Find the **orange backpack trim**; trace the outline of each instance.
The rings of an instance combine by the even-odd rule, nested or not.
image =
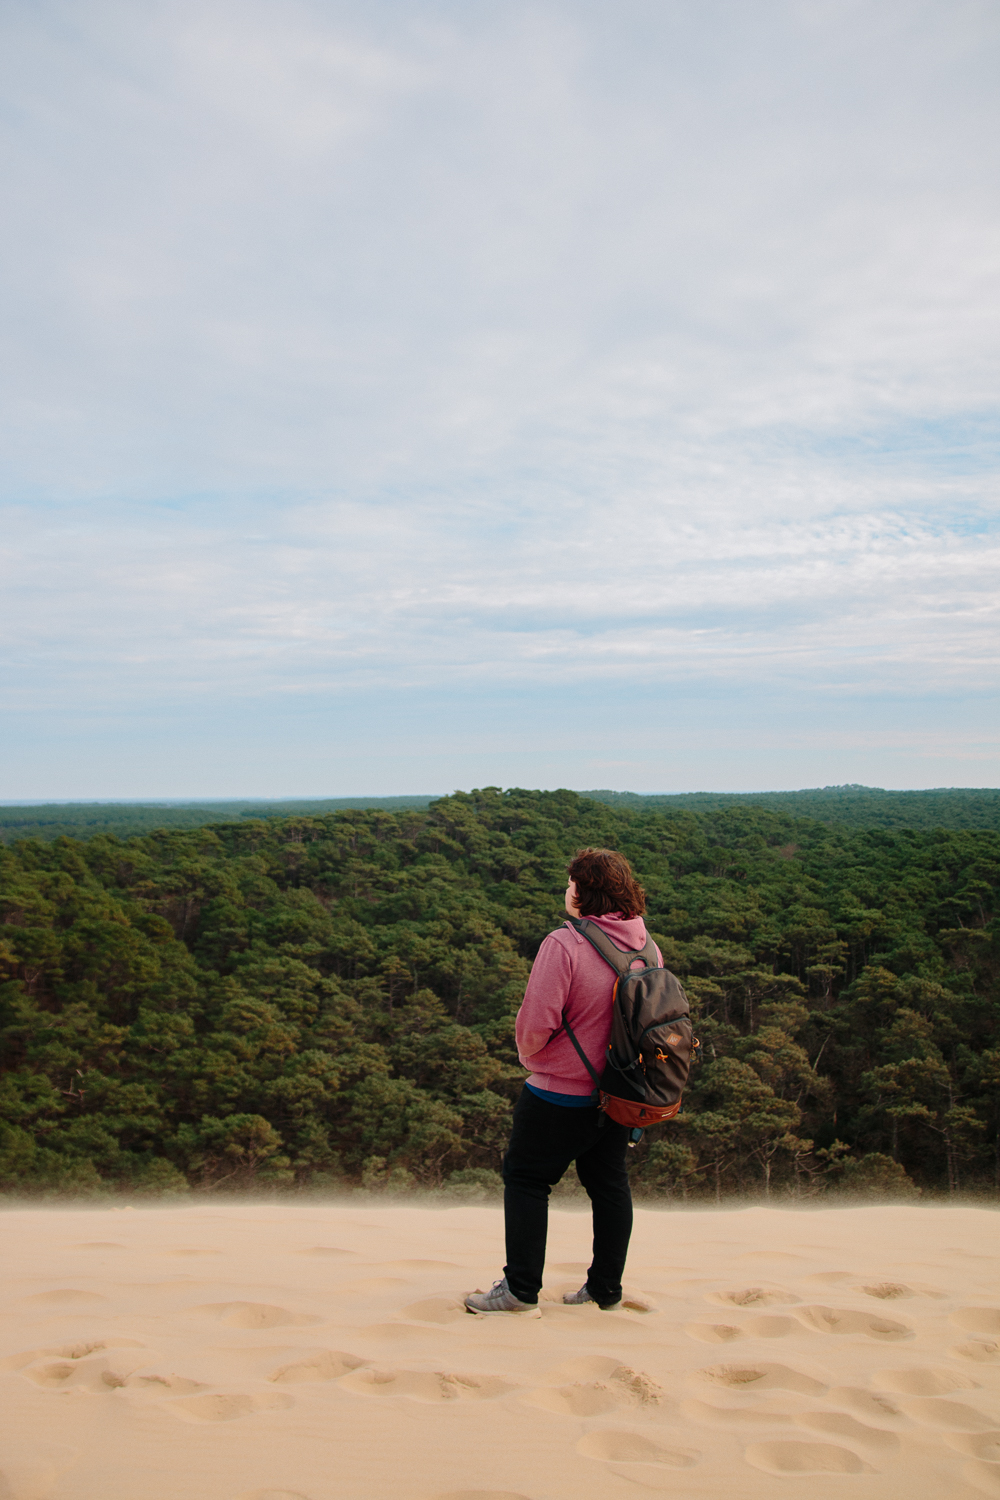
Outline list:
[[[681,1100],[670,1106],[657,1107],[623,1099],[600,1091],[599,1108],[611,1119],[620,1124],[641,1129],[672,1118],[677,1115],[681,1107]]]

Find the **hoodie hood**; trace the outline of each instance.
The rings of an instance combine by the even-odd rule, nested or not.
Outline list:
[[[646,941],[647,933],[643,917],[626,918],[620,913],[610,913],[599,917],[588,917],[583,919],[600,928],[617,946],[626,951],[637,951],[642,949]]]

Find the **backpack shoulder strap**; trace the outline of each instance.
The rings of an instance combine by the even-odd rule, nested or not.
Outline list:
[[[599,1100],[600,1092],[600,1080],[597,1073],[578,1040],[568,1020],[564,1014],[562,1020],[562,1025],[578,1055],[585,1066],[595,1086],[594,1093],[592,1097],[595,1103]]]
[[[645,943],[642,949],[630,952],[620,949],[603,930],[585,919],[569,918],[566,923],[579,933],[605,960],[615,971],[621,980],[626,978],[630,971],[631,964],[638,958],[642,959],[648,967],[659,967],[654,944],[651,937],[647,934]]]

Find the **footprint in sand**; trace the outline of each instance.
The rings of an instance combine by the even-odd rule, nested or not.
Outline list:
[[[314,1354],[298,1361],[281,1366],[268,1377],[269,1381],[280,1384],[311,1382],[324,1382],[338,1379],[363,1365],[365,1361],[351,1354],[333,1350],[317,1350]]]
[[[890,1456],[899,1450],[899,1440],[895,1433],[863,1424],[847,1414],[834,1412],[806,1412],[797,1414],[793,1419],[798,1425],[831,1438],[839,1438],[876,1455]]]
[[[483,1400],[506,1394],[516,1387],[495,1377],[464,1375],[442,1372],[419,1372],[365,1367],[357,1369],[340,1380],[340,1387],[358,1394],[369,1396],[404,1396],[416,1401],[435,1403],[458,1400]]]
[[[975,1334],[992,1335],[1000,1335],[1000,1309],[981,1307],[966,1307],[957,1310],[951,1314],[951,1322],[964,1331]]]
[[[647,1376],[610,1358],[593,1356],[564,1362],[547,1373],[548,1386],[533,1390],[527,1398],[530,1403],[546,1410],[576,1417],[589,1417],[604,1414],[622,1406],[652,1406],[660,1403],[662,1396],[661,1388]]]
[[[919,1295],[915,1290],[904,1284],[891,1282],[883,1282],[862,1286],[857,1289],[867,1295],[880,1300],[888,1300],[909,1299]]]
[[[157,1375],[129,1377],[125,1383],[130,1394],[145,1394],[152,1397],[167,1394],[179,1396],[193,1393],[206,1389],[206,1383],[174,1375],[163,1376]]]
[[[137,1341],[121,1338],[109,1338],[105,1340],[77,1343],[56,1348],[38,1349],[13,1354],[0,1361],[0,1370],[17,1371],[42,1359],[82,1360],[99,1351],[107,1349],[139,1349],[147,1347]]]
[[[689,1379],[733,1390],[750,1390],[781,1389],[807,1395],[824,1395],[828,1389],[825,1384],[801,1372],[780,1364],[762,1362],[754,1365],[724,1365],[709,1367],[692,1373]]]
[[[888,1396],[875,1393],[856,1387],[842,1386],[831,1388],[827,1395],[827,1404],[846,1407],[864,1420],[866,1424],[882,1428],[905,1428],[910,1426],[909,1420]]]
[[[948,1433],[944,1435],[945,1443],[956,1451],[987,1462],[1000,1464],[1000,1430],[992,1429],[975,1434],[959,1433]]]
[[[965,1404],[934,1398],[904,1398],[899,1399],[899,1406],[902,1411],[916,1420],[932,1427],[948,1429],[969,1433],[983,1432],[995,1428],[996,1420]]]
[[[645,1314],[658,1311],[658,1305],[644,1293],[632,1292],[625,1292],[623,1296],[621,1306],[624,1311]]]
[[[526,1399],[533,1405],[543,1410],[579,1418],[588,1418],[607,1414],[623,1404],[617,1393],[607,1384],[600,1382],[581,1382],[553,1389],[542,1389],[531,1392]]]
[[[757,1287],[748,1287],[706,1294],[706,1300],[719,1305],[747,1308],[754,1308],[778,1304],[790,1305],[798,1303],[801,1299],[790,1293],[780,1289]]]
[[[148,1363],[148,1350],[138,1355],[124,1351],[112,1356],[81,1346],[78,1357],[68,1359],[43,1357],[33,1363],[18,1363],[22,1376],[43,1391],[60,1391],[77,1388],[104,1395],[131,1382],[133,1371]],[[189,1390],[199,1389],[198,1385],[190,1385]]]
[[[199,1395],[171,1400],[164,1403],[164,1408],[184,1420],[200,1422],[225,1422],[252,1415],[268,1410],[286,1409],[294,1404],[292,1397],[278,1393],[257,1394],[235,1393],[226,1394],[217,1393]]]
[[[905,1324],[868,1313],[820,1306],[797,1307],[795,1316],[804,1326],[818,1332],[836,1335],[860,1335],[877,1340],[892,1341],[914,1337],[914,1330]]]
[[[123,1387],[127,1383],[128,1373],[111,1369],[104,1359],[73,1362],[49,1362],[24,1370],[24,1377],[44,1391],[59,1391],[77,1387],[97,1392],[106,1392]]]
[[[667,1447],[641,1434],[626,1430],[605,1429],[587,1434],[576,1443],[576,1451],[583,1456],[616,1466],[612,1471],[623,1477],[633,1479],[652,1488],[674,1487],[674,1481],[661,1471],[693,1467],[701,1458],[700,1451],[673,1445]]]
[[[559,1388],[590,1382],[606,1382],[616,1391],[619,1401],[624,1400],[641,1405],[658,1405],[662,1398],[661,1388],[648,1376],[609,1357],[601,1356],[584,1356],[567,1360],[544,1373],[543,1381],[547,1386]]]
[[[702,1400],[685,1400],[681,1406],[681,1414],[688,1420],[703,1424],[727,1427],[740,1426],[778,1426],[786,1424],[793,1419],[790,1413],[778,1410],[736,1407],[721,1407]]]
[[[709,1343],[728,1343],[742,1338],[746,1336],[744,1329],[733,1325],[723,1324],[712,1324],[692,1322],[684,1325],[684,1333],[700,1342]]]
[[[800,1331],[793,1318],[777,1316],[759,1316],[746,1319],[741,1325],[691,1323],[684,1325],[684,1331],[690,1336],[702,1342],[713,1343],[725,1343],[744,1337],[771,1338],[785,1337]]]
[[[298,1314],[284,1308],[266,1304],[239,1301],[226,1303],[200,1305],[188,1310],[193,1315],[201,1314],[211,1317],[229,1327],[245,1329],[263,1329],[290,1325],[301,1326],[313,1325],[322,1321],[318,1316]]]
[[[746,1462],[767,1473],[784,1476],[790,1474],[860,1474],[878,1472],[851,1450],[832,1444],[785,1441],[772,1441],[753,1444],[745,1452]]]
[[[102,1362],[98,1364],[88,1362],[82,1364],[50,1363],[26,1370],[24,1376],[43,1391],[63,1391],[71,1388],[87,1390],[93,1393],[106,1394],[134,1383],[128,1373],[114,1370]],[[201,1389],[197,1382],[180,1382],[179,1393]],[[165,1379],[159,1383],[165,1388],[168,1384]]]
[[[979,1382],[960,1372],[935,1368],[905,1368],[901,1369],[876,1371],[871,1378],[872,1384],[878,1389],[911,1396],[931,1397],[943,1395],[961,1389],[979,1389]]]
[[[1000,1342],[985,1340],[973,1340],[954,1346],[949,1352],[977,1362],[992,1362],[1000,1358]]]
[[[83,1366],[66,1362],[51,1362],[24,1371],[25,1377],[44,1390],[62,1389],[77,1381]]]

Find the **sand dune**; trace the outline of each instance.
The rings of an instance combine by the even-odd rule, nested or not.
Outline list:
[[[622,1311],[563,1307],[560,1294],[581,1284],[588,1252],[588,1219],[577,1211],[554,1211],[542,1319],[471,1318],[461,1306],[464,1291],[491,1284],[502,1261],[502,1219],[497,1209],[225,1204],[215,1200],[190,1209],[8,1210],[0,1219],[6,1274],[0,1308],[0,1500],[591,1500],[622,1500],[648,1490],[682,1498],[945,1500],[1000,1496],[1000,1269],[996,1213],[987,1210],[899,1207],[801,1212],[759,1209],[697,1213],[639,1211]]]

